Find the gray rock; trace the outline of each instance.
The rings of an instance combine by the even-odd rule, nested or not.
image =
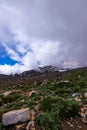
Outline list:
[[[7,126],[18,123],[19,122],[25,122],[29,120],[30,118],[30,109],[29,108],[25,108],[25,109],[16,110],[8,112],[2,115],[2,122],[4,126]]]

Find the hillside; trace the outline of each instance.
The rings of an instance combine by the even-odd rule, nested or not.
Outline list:
[[[0,75],[0,129],[3,130],[87,130],[87,68],[81,68],[69,70],[62,72],[60,72],[57,68],[51,67],[44,67],[46,68],[41,68],[38,70],[32,70],[24,72],[20,74],[10,75]],[[3,122],[2,119],[5,120],[4,115],[5,117],[4,112],[5,113],[16,110],[22,110],[26,108],[28,108],[31,110],[31,114],[33,110],[33,113],[28,120],[21,122],[20,121],[20,120],[16,123],[11,124],[10,119],[10,115],[6,117],[7,120],[7,126],[5,123],[3,126]],[[22,114],[21,117],[22,119]],[[30,123],[29,125],[27,124]]]

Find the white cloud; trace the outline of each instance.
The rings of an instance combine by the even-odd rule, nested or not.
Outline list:
[[[7,53],[10,57],[12,59],[16,61],[21,61],[21,59],[17,52],[13,49],[8,46],[9,45],[4,44],[3,45],[5,48]]]
[[[22,67],[18,65],[20,64],[16,64],[13,66],[5,64],[6,65],[0,65],[0,73],[3,74],[14,74],[16,72],[20,72],[20,67]]]
[[[87,1],[85,0],[84,1],[80,0],[73,0],[72,2],[68,0],[61,2],[63,1],[55,0],[31,0],[0,0],[0,43],[4,46],[6,51],[10,58],[19,62],[13,66],[9,65],[0,65],[0,73],[6,73],[6,74],[14,72],[21,72],[25,70],[34,68],[38,66],[38,62],[39,62],[41,66],[50,64],[55,65],[57,65],[64,61],[64,66],[69,67],[73,66],[87,65],[87,61],[85,60],[87,55],[87,51],[86,50],[87,46],[86,43],[87,39],[86,35],[87,31],[86,27],[87,21],[87,9],[86,4],[87,6]]]
[[[1,65],[0,68],[0,73],[6,73],[6,74],[14,72],[14,73],[17,72],[22,72],[26,70],[32,69],[33,68],[37,68],[39,66],[38,62],[40,62],[40,66],[47,65],[58,65],[59,61],[58,63],[58,56],[57,58],[59,47],[59,43],[56,42],[54,43],[50,41],[46,42],[48,41],[44,41],[44,42],[40,40],[41,41],[36,41],[36,40],[32,42],[30,46],[30,44],[26,44],[26,42],[24,47],[22,44],[21,44],[17,45],[17,42],[15,46],[16,48],[15,50],[9,47],[9,45],[4,45],[6,49],[7,53],[12,59],[17,61],[21,63],[17,64],[16,64],[12,66],[10,65]],[[23,52],[24,55],[22,56],[19,55]],[[6,70],[6,71],[3,70],[7,69]],[[56,64],[55,62],[56,59]],[[20,45],[20,47],[18,46]],[[55,56],[55,60],[54,58]]]
[[[41,65],[45,65],[52,64],[53,65],[54,64],[58,65],[58,59],[59,61],[58,55],[60,48],[60,43],[59,42],[45,41],[40,41],[42,40],[38,41],[35,43],[34,41],[31,45],[31,47],[33,51],[36,56],[36,58],[39,62],[40,60]],[[56,60],[56,64],[55,62]]]

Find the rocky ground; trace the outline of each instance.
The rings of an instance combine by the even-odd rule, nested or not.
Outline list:
[[[0,129],[3,130],[87,130],[87,70],[83,68],[84,69],[79,69],[61,73],[47,73],[47,77],[46,78],[46,74],[37,75],[37,76],[34,75],[31,77],[26,76],[21,78],[21,80],[19,76],[15,77],[10,85],[9,80],[9,79],[4,82],[3,85],[1,80],[0,97]],[[17,78],[17,83],[13,83],[16,82],[16,81]],[[52,78],[53,75],[53,80]],[[11,81],[11,76],[10,79]]]

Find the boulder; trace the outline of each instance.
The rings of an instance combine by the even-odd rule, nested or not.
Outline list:
[[[25,108],[25,109],[16,110],[8,112],[2,115],[2,122],[4,126],[7,126],[18,123],[19,122],[25,122],[29,120],[30,118],[30,109],[29,108]]]

